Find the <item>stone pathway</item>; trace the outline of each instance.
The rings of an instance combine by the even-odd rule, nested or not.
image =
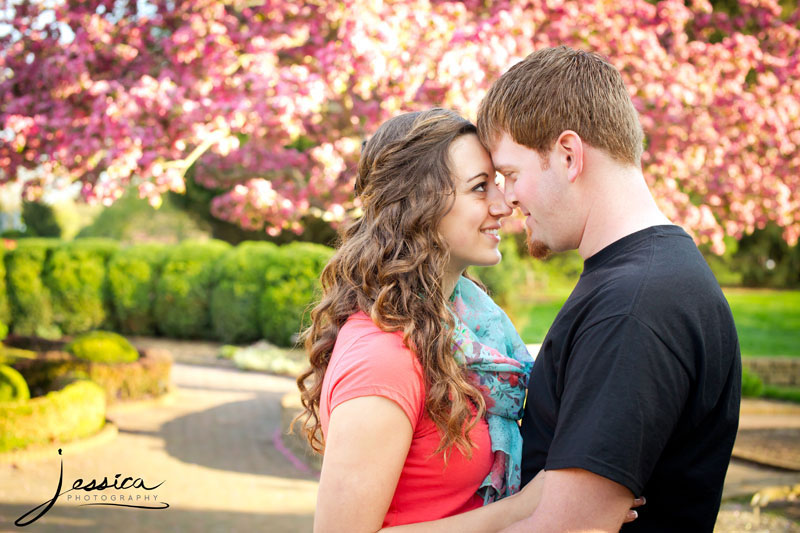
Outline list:
[[[115,474],[143,479],[146,486],[165,483],[152,491],[128,489],[64,493],[43,518],[21,530],[12,524],[20,516],[53,496],[59,475],[59,457],[54,446],[51,458],[0,464],[0,531],[67,532],[73,531],[126,532],[185,531],[217,532],[260,531],[281,533],[311,531],[317,486],[316,476],[287,456],[281,440],[280,398],[295,389],[294,379],[239,371],[228,362],[215,359],[219,344],[174,342],[166,347],[162,339],[135,339],[140,347],[156,345],[171,350],[176,359],[172,379],[176,389],[165,403],[111,409],[108,416],[119,429],[118,436],[92,446],[66,446],[63,458],[63,494],[78,478],[100,482],[107,476],[112,486]],[[733,459],[726,479],[723,505],[715,531],[719,533],[754,532],[800,532],[800,505],[796,502],[776,507],[781,516],[763,512],[758,520],[742,499],[765,487],[800,483],[800,473]],[[747,400],[743,406],[738,456],[749,453],[784,456],[799,453],[800,443],[791,437],[800,426],[800,407]],[[157,510],[101,506],[81,506],[69,497],[77,493],[90,497],[114,494],[152,496],[170,505],[169,509]],[[790,436],[786,440],[775,440],[780,431]]]
[[[63,456],[63,494],[78,478],[103,480],[107,475],[112,486],[116,474],[141,478],[148,487],[165,482],[154,491],[132,490],[77,491],[62,496],[46,515],[21,531],[63,532],[78,531],[118,532],[185,531],[227,532],[246,531],[293,532],[311,530],[317,485],[315,476],[298,470],[275,446],[274,440],[280,427],[280,397],[295,387],[293,379],[228,369],[197,366],[175,363],[172,380],[177,387],[170,402],[156,408],[125,408],[110,411],[109,418],[119,427],[119,435],[109,443]],[[53,497],[59,474],[59,459],[55,448],[51,459],[0,465],[0,531],[20,531],[12,523],[28,510]],[[153,510],[100,506],[81,506],[67,498],[75,492],[85,495],[135,494],[156,496],[170,505],[167,510]]]

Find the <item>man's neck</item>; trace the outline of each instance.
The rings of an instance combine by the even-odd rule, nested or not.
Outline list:
[[[633,233],[649,227],[672,223],[658,208],[639,169],[632,167],[618,167],[614,173],[597,174],[589,190],[591,200],[582,237],[578,250],[583,259],[587,259],[612,243]]]

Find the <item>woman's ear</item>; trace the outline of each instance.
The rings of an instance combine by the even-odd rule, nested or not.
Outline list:
[[[584,157],[583,143],[579,135],[575,132],[571,130],[565,130],[559,136],[556,142],[555,147],[556,152],[569,181],[574,182],[582,172],[583,168],[583,155]]]

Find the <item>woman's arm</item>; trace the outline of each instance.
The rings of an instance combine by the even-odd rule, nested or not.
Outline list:
[[[343,532],[354,533],[384,531],[401,533],[407,532],[497,531],[530,515],[538,502],[543,473],[539,475],[520,493],[489,505],[458,515],[435,521],[381,529],[410,446],[412,435],[411,425],[405,413],[396,403],[383,397],[367,396],[343,402],[332,411],[327,433],[314,524],[314,533]]]
[[[468,512],[438,520],[381,529],[409,449],[413,433],[411,425],[404,411],[393,401],[379,396],[368,396],[345,401],[332,411],[327,433],[314,524],[314,533],[344,532],[353,533],[367,532],[410,533],[490,532],[498,531],[530,516],[539,503],[546,474],[543,470],[517,494]],[[636,515],[628,515],[626,522],[632,520]]]
[[[546,473],[542,471],[518,493],[511,496],[465,513],[444,518],[439,520],[380,529],[381,532],[392,533],[450,533],[454,531],[466,533],[485,533],[498,531],[520,520],[527,518],[535,509],[541,497],[541,491]]]
[[[325,450],[321,472],[314,526],[314,533],[343,532],[353,533],[378,531],[382,525],[396,488],[397,483],[408,453],[412,437],[412,426],[404,411],[394,401],[378,396],[365,396],[346,401],[334,408],[331,414],[325,441]]]

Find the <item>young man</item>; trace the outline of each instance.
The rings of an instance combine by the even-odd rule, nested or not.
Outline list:
[[[712,531],[719,508],[723,483],[737,431],[741,382],[739,346],[731,312],[719,286],[690,237],[659,211],[644,181],[640,163],[643,135],[637,115],[619,72],[599,55],[562,47],[539,50],[510,69],[491,88],[479,109],[478,128],[482,142],[490,149],[495,168],[505,176],[505,199],[525,214],[530,252],[541,259],[550,251],[578,250],[585,262],[581,278],[547,334],[532,373],[523,422],[523,484],[543,468],[548,471],[540,505],[529,518],[512,526],[508,531],[619,531],[633,495],[647,497],[637,520],[625,526],[624,531]]]

